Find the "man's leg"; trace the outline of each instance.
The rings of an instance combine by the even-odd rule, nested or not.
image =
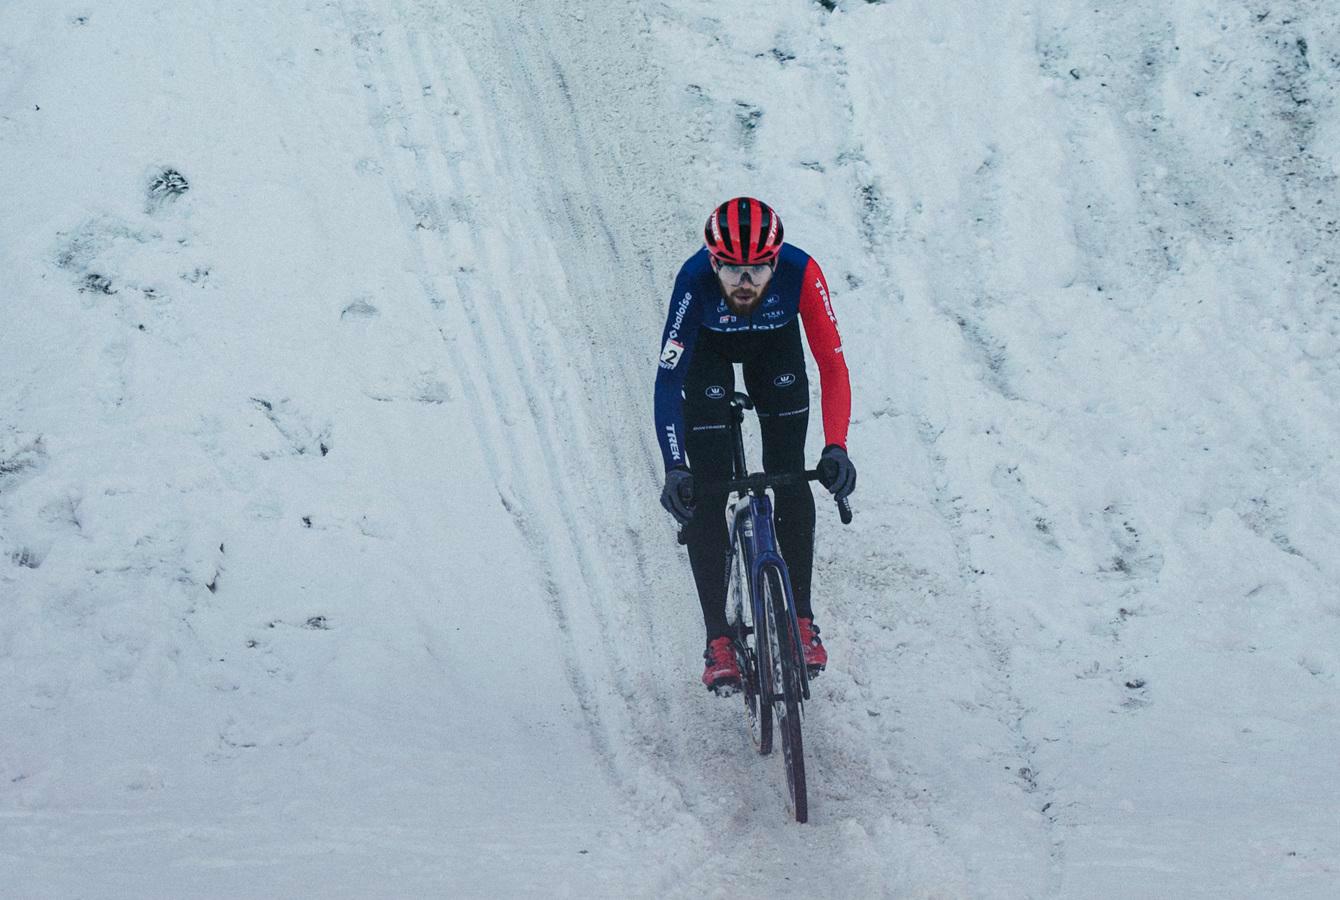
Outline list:
[[[808,423],[809,391],[799,327],[794,323],[772,334],[766,345],[744,365],[745,382],[758,412],[762,438],[764,470],[770,473],[800,472],[805,469],[805,441]],[[815,506],[810,484],[804,483],[775,489],[775,516],[778,541],[790,575],[798,617],[811,619],[811,584],[814,550]]]
[[[734,368],[726,358],[713,352],[701,342],[691,362],[684,389],[684,409],[687,455],[696,486],[710,480],[724,480],[731,477],[732,453],[729,426],[729,402],[734,392]],[[694,516],[684,528],[689,556],[700,601],[708,641],[730,634],[725,612],[729,548],[724,512],[727,494],[723,492],[708,494],[696,491]]]

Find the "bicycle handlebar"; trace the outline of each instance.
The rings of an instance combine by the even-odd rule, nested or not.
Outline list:
[[[738,478],[721,481],[707,481],[695,486],[695,493],[700,494],[724,492],[760,493],[770,487],[806,483],[817,480],[825,484],[835,478],[837,466],[832,460],[822,460],[816,469],[787,473],[757,473]],[[736,392],[731,401],[732,410],[731,429],[734,442],[734,464],[737,470],[746,468],[740,425],[743,418],[743,410],[755,408],[750,396]],[[836,500],[842,524],[849,524],[853,519],[848,497],[844,496]],[[686,543],[685,531],[681,528],[679,532],[679,543]]]
[[[728,493],[733,492],[744,493],[761,492],[770,487],[807,483],[811,481],[823,482],[825,478],[820,468],[797,473],[756,473],[740,478],[718,481],[707,481],[695,486],[695,491],[698,495],[722,492]],[[836,499],[842,524],[850,524],[853,516],[848,497]],[[680,543],[684,543],[685,537],[681,528],[680,535]]]
[[[824,482],[825,477],[820,468],[797,473],[755,473],[742,478],[705,482],[696,487],[696,492],[702,493],[731,492],[747,493],[760,492],[768,488],[817,481]],[[849,524],[852,519],[852,513],[848,498],[844,496],[836,501],[843,524]]]
[[[750,492],[761,491],[771,487],[783,486],[820,480],[818,469],[801,472],[783,473],[755,473],[745,477],[718,481],[705,481],[700,485],[695,485],[695,491],[703,493],[732,492]]]

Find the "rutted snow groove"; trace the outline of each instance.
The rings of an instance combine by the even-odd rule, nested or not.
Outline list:
[[[593,615],[601,640],[595,643],[588,640],[572,642],[574,667],[600,654],[600,648],[618,640],[618,630],[611,627],[601,604],[592,602],[596,598],[615,599],[614,585],[604,568],[602,555],[592,555],[591,549],[599,546],[588,524],[596,510],[590,502],[582,499],[574,491],[586,492],[587,483],[572,474],[583,472],[582,460],[598,460],[595,446],[581,438],[593,431],[582,404],[570,402],[582,394],[569,368],[553,364],[571,357],[554,325],[548,298],[522,291],[520,319],[529,323],[528,341],[511,334],[509,340],[513,355],[519,356],[534,342],[542,349],[531,361],[529,402],[532,420],[545,425],[548,436],[541,436],[548,478],[535,487],[554,490],[562,517],[559,522],[543,522],[538,527],[521,520],[537,553],[552,553],[552,532],[568,538],[582,579],[574,592],[567,594],[566,603],[582,603],[581,612]],[[509,308],[508,299],[500,292],[488,299],[495,312]],[[524,235],[523,240],[533,253],[544,253],[550,249]],[[441,44],[432,43],[434,59],[440,56]],[[606,743],[609,739],[605,734],[597,734],[597,739]],[[534,359],[547,361],[543,366],[534,367]],[[618,773],[613,756],[608,763]],[[561,414],[555,404],[564,401]]]
[[[566,451],[566,468],[572,486],[587,498],[580,506],[565,501],[563,528],[584,548],[601,548],[594,560],[605,565],[632,561],[636,568],[621,581],[604,578],[588,598],[599,620],[599,643],[589,650],[615,666],[616,682],[637,729],[621,728],[621,739],[660,743],[666,715],[684,692],[678,666],[648,668],[656,642],[631,640],[640,632],[646,636],[660,605],[645,554],[638,551],[634,530],[613,531],[600,520],[645,491],[645,481],[633,476],[654,464],[645,443],[628,441],[628,419],[644,412],[630,388],[646,381],[646,372],[632,365],[645,355],[614,344],[608,354],[615,362],[594,391],[575,382],[573,376],[590,367],[582,354],[570,353],[571,342],[587,337],[572,324],[582,323],[593,332],[590,340],[620,341],[620,332],[598,327],[620,314],[601,309],[600,286],[584,271],[602,264],[626,278],[618,266],[630,264],[629,248],[619,246],[586,186],[598,176],[585,147],[587,139],[561,72],[549,49],[555,17],[503,16],[490,6],[487,14],[496,43],[513,63],[509,68],[519,82],[493,102],[534,126],[535,142],[528,155],[511,163],[519,171],[540,154],[557,153],[549,176],[536,185],[533,200],[559,228],[569,223],[577,234],[567,250],[569,265],[554,264],[555,286],[578,282],[557,295],[568,305],[561,313],[533,325],[530,333],[548,337],[553,351],[545,358],[567,360],[562,396],[586,402],[564,404],[561,421],[552,415],[546,420],[563,439],[555,442],[555,453]],[[682,762],[653,756],[631,765],[652,765],[682,793],[685,789]],[[610,255],[596,254],[587,241],[598,234]],[[584,472],[611,472],[613,479],[586,479]],[[533,319],[529,296],[522,317]],[[657,816],[675,815],[678,809],[659,809]],[[550,249],[544,244],[527,251]],[[622,480],[625,488],[611,491]],[[571,255],[579,247],[587,253]]]
[[[645,491],[645,482],[634,476],[650,462],[646,442],[627,453],[627,421],[641,418],[643,403],[629,403],[629,385],[641,382],[646,373],[631,371],[631,361],[639,357],[616,345],[611,355],[624,361],[599,380],[605,394],[584,390],[569,377],[560,395],[583,398],[593,407],[624,408],[624,415],[603,417],[583,427],[583,410],[565,405],[562,422],[540,403],[532,412],[560,436],[552,454],[569,453],[565,463],[550,465],[552,475],[587,493],[586,472],[625,473],[626,489],[610,491],[618,482],[608,478],[594,479],[588,489],[607,498],[605,502],[563,503],[564,519],[545,527],[562,529],[579,547],[602,548],[595,561],[633,560],[638,578],[586,578],[587,593],[568,599],[595,621],[577,631],[583,643],[577,644],[583,663],[596,660],[614,672],[604,683],[619,690],[625,710],[602,709],[622,749],[616,760],[627,791],[636,797],[646,819],[673,829],[679,840],[699,841],[704,828],[685,816],[685,800],[693,810],[704,787],[697,778],[694,733],[701,729],[701,700],[681,712],[684,698],[693,690],[679,658],[669,657],[669,665],[656,662],[665,656],[654,636],[662,607],[656,594],[661,580],[649,577],[648,564],[630,530],[612,530],[600,520]],[[555,84],[567,100],[562,78],[531,77],[529,54],[542,51],[550,36],[537,34],[524,47],[516,38],[528,34],[527,24],[501,19],[490,9],[497,46],[510,49],[519,83],[493,95],[493,106],[547,131],[554,122],[553,107],[537,101],[551,98]],[[584,364],[570,349],[586,336],[569,322],[584,322],[595,336],[610,340],[609,315],[591,299],[601,295],[589,278],[585,289],[568,290],[569,308],[552,320],[536,315],[547,308],[540,298],[526,297],[517,317],[538,322],[530,329],[553,341],[564,335],[548,358],[566,360],[572,372]],[[561,221],[573,222],[581,232],[592,233],[587,219],[600,220],[600,211],[583,212],[591,198],[575,206],[577,186],[591,177],[581,152],[571,165],[560,163],[536,186],[535,199]],[[555,130],[512,165],[515,172],[526,171],[532,160],[549,149],[583,145],[582,134]],[[599,259],[580,254],[585,242],[579,239],[566,248],[570,259],[579,259],[576,277]],[[688,633],[695,632],[693,606],[685,604],[670,616],[682,617]],[[619,277],[626,278],[627,256],[604,264]],[[686,873],[681,863],[665,875],[665,885],[677,884]],[[528,253],[545,253],[546,243],[530,240],[521,232]],[[570,281],[574,276],[554,267],[554,285]],[[671,724],[691,728],[690,734],[672,738]],[[632,330],[636,333],[657,327],[649,322]],[[574,115],[568,125],[575,130],[582,127]],[[596,225],[596,233],[608,233],[608,226]],[[556,71],[552,58],[541,64]],[[560,195],[546,200],[555,185]],[[709,877],[695,864],[697,877]],[[683,581],[675,592],[685,594]]]
[[[430,294],[446,323],[440,329],[481,439],[501,498],[530,547],[566,645],[569,678],[604,766],[630,796],[654,801],[649,822],[673,823],[674,809],[656,808],[678,791],[649,788],[647,769],[610,744],[625,744],[635,732],[623,721],[627,714],[601,696],[608,688],[624,685],[623,704],[646,715],[647,701],[626,685],[647,682],[646,676],[593,680],[586,669],[624,639],[603,610],[608,601],[626,604],[591,548],[602,547],[616,559],[619,555],[589,527],[593,505],[572,492],[586,487],[582,474],[600,457],[582,436],[597,430],[584,425],[584,404],[565,402],[561,427],[552,396],[582,397],[568,370],[554,363],[572,358],[545,314],[548,297],[527,281],[539,268],[528,273],[497,252],[509,242],[522,247],[532,266],[551,251],[523,217],[510,220],[522,230],[507,237],[497,229],[509,221],[510,206],[481,182],[467,181],[469,171],[484,167],[490,180],[508,177],[496,170],[500,156],[480,151],[489,146],[485,123],[470,121],[473,111],[484,108],[459,49],[454,50],[431,17],[417,20],[360,25],[361,42],[366,77],[402,116],[381,116],[396,126],[392,142],[411,151],[413,179],[399,178],[402,212],[424,257],[424,271],[452,272]],[[511,272],[520,296],[512,297],[474,275],[476,268],[497,274]],[[525,341],[516,334],[515,323],[532,322]],[[525,397],[525,415],[509,406],[516,397]],[[536,478],[527,457],[538,458],[541,468]],[[415,128],[427,129],[428,135],[415,136]]]
[[[414,135],[413,128],[429,115],[409,104],[420,103],[433,86],[419,78],[418,91],[404,89],[411,82],[392,69],[413,49],[406,43],[400,53],[384,40],[388,31],[399,38],[407,27],[399,21],[376,20],[368,9],[361,8],[355,36],[374,109],[388,125],[395,122],[395,147],[413,156],[413,178],[399,177],[395,183],[407,227],[423,255],[423,273],[452,271],[452,275],[436,284],[425,284],[428,300],[441,304],[449,319],[456,310],[465,312],[466,323],[448,321],[441,331],[445,345],[457,358],[452,370],[460,380],[502,500],[531,545],[549,592],[550,605],[561,631],[572,640],[558,575],[551,568],[562,556],[548,547],[548,530],[530,525],[525,513],[527,499],[544,489],[501,448],[513,445],[503,434],[505,428],[525,429],[541,421],[535,414],[535,397],[517,382],[503,385],[500,380],[526,370],[511,334],[496,332],[505,325],[505,316],[484,321],[481,306],[497,313],[497,303],[479,304],[473,298],[483,287],[473,283],[468,269],[446,253],[439,235],[449,229],[455,234],[453,250],[470,260],[483,259],[487,251],[476,242],[480,224],[470,218],[470,209],[462,199],[470,196],[459,182],[450,184],[450,194],[438,187],[443,181],[432,160],[444,148]],[[569,649],[569,677],[586,713],[591,714],[590,690],[575,663],[577,655]],[[515,396],[526,396],[531,404],[531,417],[520,416],[509,407]],[[384,162],[396,168],[403,155],[384,151]],[[526,445],[543,446],[542,435],[532,432]],[[590,729],[599,748],[605,744],[595,722]]]

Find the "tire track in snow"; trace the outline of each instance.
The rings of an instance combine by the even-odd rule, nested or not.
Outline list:
[[[526,498],[502,498],[538,560],[547,569],[547,585],[557,621],[569,637],[570,663],[581,671],[579,633],[589,627],[577,620],[589,613],[603,640],[586,647],[588,657],[616,637],[607,615],[597,602],[581,608],[577,596],[612,597],[615,588],[599,557],[588,549],[599,545],[585,526],[592,504],[572,488],[583,468],[579,460],[595,458],[594,448],[584,437],[596,429],[582,404],[570,403],[559,409],[559,401],[581,395],[568,366],[551,365],[552,361],[575,361],[565,350],[545,299],[538,295],[523,297],[520,317],[499,313],[510,308],[502,292],[490,286],[470,283],[469,273],[459,273],[458,291],[481,346],[500,347],[515,365],[499,367],[505,372],[525,373],[513,385],[503,385],[495,376],[489,379],[490,395],[497,401],[523,391],[547,477],[530,485],[538,493],[549,487],[558,495],[552,509],[536,511]],[[457,149],[467,146],[465,130],[447,127],[463,113],[436,115],[440,95],[432,86],[434,72],[450,72],[453,96],[469,84],[473,109],[484,108],[477,83],[470,81],[460,65],[445,57],[437,40],[422,40],[414,29],[405,31],[407,59],[413,62],[416,82],[425,85],[422,95],[427,121],[433,124],[433,139],[448,152],[460,152],[460,165],[446,173],[432,172],[433,184],[447,183],[455,196],[485,196],[482,186],[467,183],[465,174],[471,162]],[[580,582],[566,590],[552,573],[553,558],[573,559]],[[543,240],[525,245],[548,256],[551,268],[558,268],[557,260]],[[594,735],[609,756],[612,769],[614,753],[605,734]],[[585,687],[582,694],[584,705],[594,707],[594,688]],[[468,207],[463,224],[475,235],[480,223],[470,220]],[[486,271],[493,271],[507,263],[495,255]],[[427,153],[428,168],[437,170],[436,154]],[[529,320],[525,335],[517,326],[517,319]],[[544,520],[555,511],[562,521]],[[487,254],[488,248],[477,244],[476,249]],[[513,270],[519,281],[526,274]]]
[[[499,333],[500,320],[487,320],[473,297],[472,269],[450,259],[448,249],[464,251],[472,261],[486,254],[474,237],[476,224],[463,203],[444,204],[443,199],[469,196],[458,182],[449,194],[440,187],[443,179],[431,162],[432,146],[412,133],[418,117],[432,114],[414,106],[404,86],[413,83],[394,67],[405,60],[382,39],[387,30],[402,31],[401,27],[386,23],[374,31],[374,17],[365,9],[360,10],[361,23],[355,24],[342,6],[354,38],[374,121],[380,117],[392,141],[384,133],[377,135],[407,230],[413,235],[421,283],[429,303],[440,309],[446,322],[437,328],[454,364],[447,370],[455,377],[468,406],[498,497],[532,548],[540,549],[542,537],[530,520],[523,498],[536,495],[540,487],[519,462],[508,465],[514,456],[506,448],[518,446],[508,437],[508,430],[525,428],[526,419],[512,402],[517,395],[528,397],[532,424],[537,421],[534,396],[514,379],[505,384],[507,376],[531,369],[506,332]],[[560,599],[560,577],[546,561],[549,554],[533,553],[560,632],[570,641],[568,614]],[[580,672],[570,667],[569,680],[584,710],[589,708],[590,690]],[[459,225],[457,237],[464,233],[469,239],[449,249],[437,236],[449,225]],[[534,445],[542,445],[542,435],[526,434]],[[592,738],[601,744],[599,730],[592,728]],[[450,210],[456,218],[446,219],[444,209]],[[407,152],[414,161],[403,162]],[[465,322],[453,321],[459,314]]]
[[[506,19],[489,7],[497,53],[507,60],[506,90],[489,96],[489,106],[500,120],[527,122],[528,128],[515,134],[514,169],[547,152],[545,177],[532,187],[528,199],[544,212],[552,238],[580,265],[555,271],[555,283],[563,283],[574,304],[552,326],[561,343],[598,346],[609,339],[658,327],[647,323],[632,304],[621,304],[609,313],[589,301],[609,292],[600,275],[609,273],[608,283],[625,272],[632,260],[613,256],[600,204],[603,194],[591,188],[609,177],[607,166],[620,167],[606,158],[598,163],[584,136],[582,113],[551,49],[553,19],[537,24]],[[666,633],[656,594],[632,594],[616,580],[592,601],[611,607],[602,618],[601,651],[625,706],[619,738],[632,752],[626,767],[655,773],[654,813],[663,819],[682,817],[686,808],[696,817],[721,818],[714,798],[749,779],[747,770],[715,788],[701,779],[703,743],[720,736],[719,718],[707,713],[697,686],[664,650]],[[596,466],[603,474],[585,488],[598,496],[592,518],[580,517],[570,523],[574,539],[587,548],[602,548],[596,559],[611,557],[630,562],[628,579],[655,592],[666,576],[655,577],[647,548],[633,522],[647,518],[649,504],[633,502],[646,494],[650,482],[640,473],[660,465],[653,441],[628,442],[629,422],[650,414],[628,388],[649,382],[648,372],[632,367],[645,356],[618,346],[601,358],[601,366],[583,354],[570,357],[568,375],[599,388],[585,390],[587,403],[608,413],[578,419],[578,426],[554,422],[554,432],[578,432],[560,446],[569,472]],[[697,632],[691,582],[686,572],[674,585],[683,596],[680,621],[691,631]],[[439,43],[427,43],[437,71],[449,70],[450,61],[441,61]],[[737,717],[730,717],[731,737],[738,731]],[[627,526],[619,527],[620,506]],[[714,802],[702,811],[703,798]],[[676,639],[682,629],[668,629]]]
[[[611,758],[626,775],[622,784],[651,818],[688,832],[688,843],[699,844],[707,830],[703,822],[724,815],[713,803],[703,810],[703,799],[715,800],[719,792],[702,781],[701,745],[720,730],[705,713],[696,687],[664,652],[657,596],[632,591],[610,572],[605,557],[631,562],[630,582],[655,590],[651,560],[635,526],[601,525],[621,508],[625,523],[646,517],[647,505],[634,505],[649,485],[642,472],[659,466],[659,455],[649,462],[649,441],[628,442],[629,419],[651,418],[628,388],[648,382],[648,374],[631,366],[644,356],[615,348],[618,363],[603,377],[587,355],[571,353],[557,375],[567,380],[562,395],[583,399],[590,408],[606,407],[606,415],[594,416],[585,407],[535,408],[535,414],[559,440],[552,446],[551,470],[560,481],[567,475],[580,484],[584,473],[593,467],[602,474],[581,487],[584,493],[564,492],[562,526],[581,560],[590,560],[585,573],[586,598],[572,598],[595,621],[576,630],[589,636],[598,628],[593,654],[607,667],[602,686],[616,691],[623,708],[605,713]],[[620,327],[589,301],[601,295],[600,270],[624,265],[619,258],[602,256],[602,249],[617,253],[602,218],[590,186],[605,178],[591,157],[570,91],[546,41],[553,37],[540,25],[532,32],[528,20],[510,21],[489,7],[496,48],[508,62],[505,88],[474,107],[495,109],[498,120],[525,121],[529,127],[508,143],[502,162],[517,170],[547,153],[545,176],[527,196],[545,215],[549,232],[574,231],[567,257],[581,262],[573,269],[552,261],[553,284],[565,286],[570,305],[556,321],[546,317],[529,332],[565,346],[596,346],[614,336],[638,333],[632,322]],[[684,625],[696,632],[691,580],[684,574]],[[452,60],[444,60],[439,42],[425,43],[436,71],[451,71]],[[589,516],[573,514],[572,496],[593,496]],[[554,251],[547,233],[530,246]],[[554,553],[535,536],[536,555]],[[747,784],[748,770],[742,770],[730,783]],[[540,358],[562,359],[560,345]],[[685,873],[668,875],[666,884],[678,883]],[[594,392],[582,386],[596,383],[605,389]],[[636,316],[636,308],[629,306],[620,315]],[[548,312],[547,303],[528,311]]]
[[[390,68],[382,38],[387,26],[362,7],[353,14],[344,6],[340,7],[353,42],[368,101],[371,122],[380,124],[377,140],[398,209],[412,239],[417,275],[429,305],[452,312],[462,307],[458,279],[464,267],[449,260],[439,242],[428,239],[444,225],[439,192],[426,192],[421,185],[435,185],[424,161],[429,150],[409,133],[413,110],[407,106],[400,76]],[[488,342],[460,340],[452,325],[437,325],[452,364],[448,367],[469,407],[492,483],[497,484],[501,503],[512,512],[518,505],[512,485],[525,483],[519,470],[504,466],[507,455],[499,450],[508,444],[504,431],[521,419],[511,405],[511,397],[493,381],[482,384],[469,372],[489,372]],[[481,325],[472,319],[460,334],[477,334]],[[552,608],[562,627],[563,609]],[[498,411],[494,416],[482,415],[487,407]],[[406,153],[413,157],[413,162],[404,162]],[[549,591],[555,590],[550,578]]]
[[[609,547],[586,526],[581,513],[590,506],[570,485],[581,482],[581,457],[593,458],[589,446],[573,446],[584,433],[584,411],[577,402],[558,407],[563,397],[581,397],[569,371],[547,365],[545,361],[565,358],[554,328],[534,324],[526,334],[509,314],[516,305],[476,277],[475,271],[507,272],[523,281],[527,271],[511,269],[500,248],[508,236],[495,233],[492,247],[482,237],[471,207],[488,196],[487,179],[507,176],[492,170],[472,176],[481,149],[490,161],[498,149],[468,116],[471,109],[484,109],[478,82],[460,61],[467,56],[459,46],[450,59],[436,43],[440,30],[425,42],[410,28],[380,23],[363,7],[352,13],[347,5],[341,9],[355,44],[372,120],[382,122],[378,142],[402,217],[412,237],[423,291],[443,321],[438,331],[456,362],[450,371],[460,387],[501,499],[529,547],[564,647],[566,673],[603,768],[628,796],[652,803],[673,820],[678,790],[648,786],[645,762],[624,760],[615,742],[636,730],[625,719],[647,699],[626,688],[627,678],[592,678],[581,662],[586,659],[606,660],[605,648],[619,637],[599,602],[619,595],[617,584],[592,548]],[[542,320],[548,314],[548,299],[532,292],[523,299]],[[432,70],[450,75],[452,95],[438,92]],[[601,688],[620,684],[622,702],[612,706]],[[451,98],[464,90],[469,93],[465,106],[451,107]],[[556,398],[543,392],[553,378],[561,385]],[[577,427],[560,428],[558,423],[576,414]],[[552,252],[541,239],[530,251]],[[535,499],[548,495],[554,500],[540,506]],[[525,410],[516,408],[516,397],[524,398]]]
[[[637,331],[638,322],[615,323],[615,316],[636,316],[636,306],[625,305],[618,314],[597,313],[590,322],[590,298],[602,295],[596,272],[612,263],[615,277],[633,261],[624,257],[590,187],[609,177],[594,161],[571,90],[551,48],[545,27],[522,15],[513,22],[490,5],[485,14],[491,18],[496,42],[510,64],[504,68],[518,84],[503,97],[494,99],[497,108],[514,101],[520,106],[513,114],[528,123],[522,144],[534,137],[533,155],[549,154],[546,176],[532,198],[559,232],[570,227],[581,264],[574,269],[555,266],[556,282],[562,281],[575,305],[557,326],[569,329],[564,341],[597,343]],[[613,405],[612,414],[596,417],[581,415],[563,431],[573,439],[563,445],[571,458],[573,441],[582,441],[567,471],[581,472],[584,464],[603,471],[587,488],[603,496],[594,505],[596,519],[573,519],[567,523],[579,547],[604,547],[612,558],[632,561],[631,583],[652,589],[657,583],[648,551],[635,527],[603,531],[598,519],[622,505],[625,522],[646,516],[646,505],[634,506],[649,484],[641,472],[659,470],[659,454],[652,441],[628,442],[629,418],[647,416],[647,409],[630,401],[630,387],[648,383],[650,370],[632,368],[645,354],[615,352],[614,371],[603,376],[584,356],[571,357],[570,368],[587,384],[599,381],[603,389],[586,396],[587,403]],[[704,724],[701,706],[682,702],[688,693],[683,671],[654,652],[661,647],[655,596],[632,596],[652,608],[630,612],[628,600],[618,597],[618,582],[608,583],[595,602],[615,604],[622,616],[622,629],[603,616],[601,637],[632,727],[622,737],[641,751],[640,765],[651,764],[661,779],[674,786],[671,812],[694,806],[692,797],[701,787],[688,777],[700,761],[692,755],[693,741],[682,741],[681,728]],[[681,584],[690,595],[684,609],[686,621],[694,619],[690,579]],[[678,715],[675,728],[667,727],[666,713]],[[640,633],[640,647],[630,639],[630,628]]]

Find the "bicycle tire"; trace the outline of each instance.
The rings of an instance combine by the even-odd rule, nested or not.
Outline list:
[[[751,738],[759,755],[770,755],[773,747],[774,721],[772,704],[764,699],[769,695],[762,680],[769,660],[764,646],[761,665],[759,623],[753,621],[753,608],[750,584],[743,555],[737,546],[733,555],[734,563],[731,572],[731,592],[727,595],[734,600],[736,620],[736,646],[742,673],[742,694]],[[745,608],[749,610],[749,622],[745,617]]]
[[[804,661],[799,656],[799,642],[791,630],[791,619],[780,569],[770,565],[764,572],[765,606],[770,634],[768,642],[770,650],[777,653],[771,669],[779,683],[772,700],[781,706],[777,716],[782,745],[791,812],[799,824],[808,821],[808,803],[801,720],[802,696],[801,667]]]

